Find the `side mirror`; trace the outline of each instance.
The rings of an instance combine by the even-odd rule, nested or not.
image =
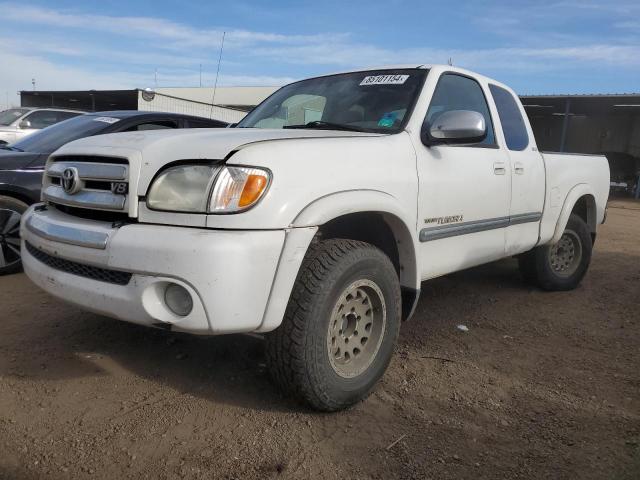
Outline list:
[[[441,143],[450,144],[455,144],[476,143],[482,141],[486,136],[487,132],[485,119],[483,115],[475,111],[463,110],[453,110],[444,112],[436,117],[431,124],[425,123],[422,130],[422,140],[425,145],[429,146]]]
[[[31,126],[31,122],[28,120],[22,120],[18,125],[19,128],[22,129],[29,129],[33,126]]]

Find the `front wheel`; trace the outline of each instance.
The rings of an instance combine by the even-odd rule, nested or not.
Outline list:
[[[377,248],[364,242],[342,239],[331,239],[313,245],[305,258],[296,282],[281,327],[267,335],[267,359],[273,378],[282,389],[320,411],[335,411],[345,408],[365,398],[384,373],[390,361],[399,330],[401,310],[400,288],[397,274],[389,258]]]
[[[590,263],[592,251],[592,240],[588,227],[582,218],[572,213],[563,234],[557,243],[553,245],[544,245],[536,248],[520,256],[519,261],[520,270],[525,279],[545,290],[554,291],[571,290],[577,287],[586,273]]]
[[[17,272],[21,270],[20,236],[19,232],[21,216],[29,206],[25,203],[13,198],[5,196],[0,196],[0,275],[3,275]]]

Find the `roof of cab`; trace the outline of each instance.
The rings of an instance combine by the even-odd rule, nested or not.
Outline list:
[[[502,86],[506,86],[502,83],[473,71],[451,65],[443,64],[417,64],[407,64],[387,65],[367,67],[358,68],[342,71],[319,75],[315,78],[335,75],[349,73],[386,70],[413,69],[417,69],[430,70],[434,69],[443,70],[460,73],[466,75]]]

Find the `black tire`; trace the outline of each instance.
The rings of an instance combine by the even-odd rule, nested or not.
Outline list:
[[[19,217],[17,225],[15,221],[17,214],[20,218],[28,208],[27,204],[14,198],[0,195],[0,275],[5,275],[19,272],[22,268],[20,257],[20,246],[15,242],[19,240]]]
[[[346,408],[366,398],[388,367],[399,331],[401,315],[401,295],[397,273],[389,258],[379,249],[364,242],[342,239],[330,239],[312,245],[304,260],[294,286],[281,327],[266,335],[266,357],[272,377],[281,389],[315,409],[322,411],[334,411]],[[358,288],[368,289],[371,299],[366,294],[362,304],[374,303],[379,295],[384,302],[380,308],[371,307],[364,315],[371,316],[372,320],[362,320],[349,305],[343,310],[345,302],[355,302],[364,297],[357,293]],[[346,348],[341,357],[334,349],[337,328],[340,334],[338,340]],[[348,315],[357,322],[352,337],[347,337]],[[341,369],[352,369],[353,376],[346,379]],[[336,327],[338,317],[342,317],[342,326]],[[378,321],[374,340],[374,318]],[[354,347],[362,341],[362,352]],[[350,347],[344,342],[353,339]],[[355,287],[355,294],[347,295]],[[356,367],[360,361],[361,373]],[[368,327],[369,333],[361,333]],[[364,335],[371,335],[371,340]]]
[[[575,289],[580,283],[587,271],[590,263],[592,252],[592,238],[588,227],[582,218],[575,214],[571,214],[561,240],[555,245],[545,245],[535,248],[519,257],[519,265],[522,276],[528,282],[548,291],[563,291]],[[558,261],[558,250],[568,251],[564,246],[568,244],[571,254],[563,255],[563,260]]]

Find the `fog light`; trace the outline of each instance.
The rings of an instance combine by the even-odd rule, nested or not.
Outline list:
[[[180,316],[186,316],[193,310],[193,301],[189,292],[182,286],[175,284],[169,284],[165,290],[164,298],[166,304],[173,313]]]

